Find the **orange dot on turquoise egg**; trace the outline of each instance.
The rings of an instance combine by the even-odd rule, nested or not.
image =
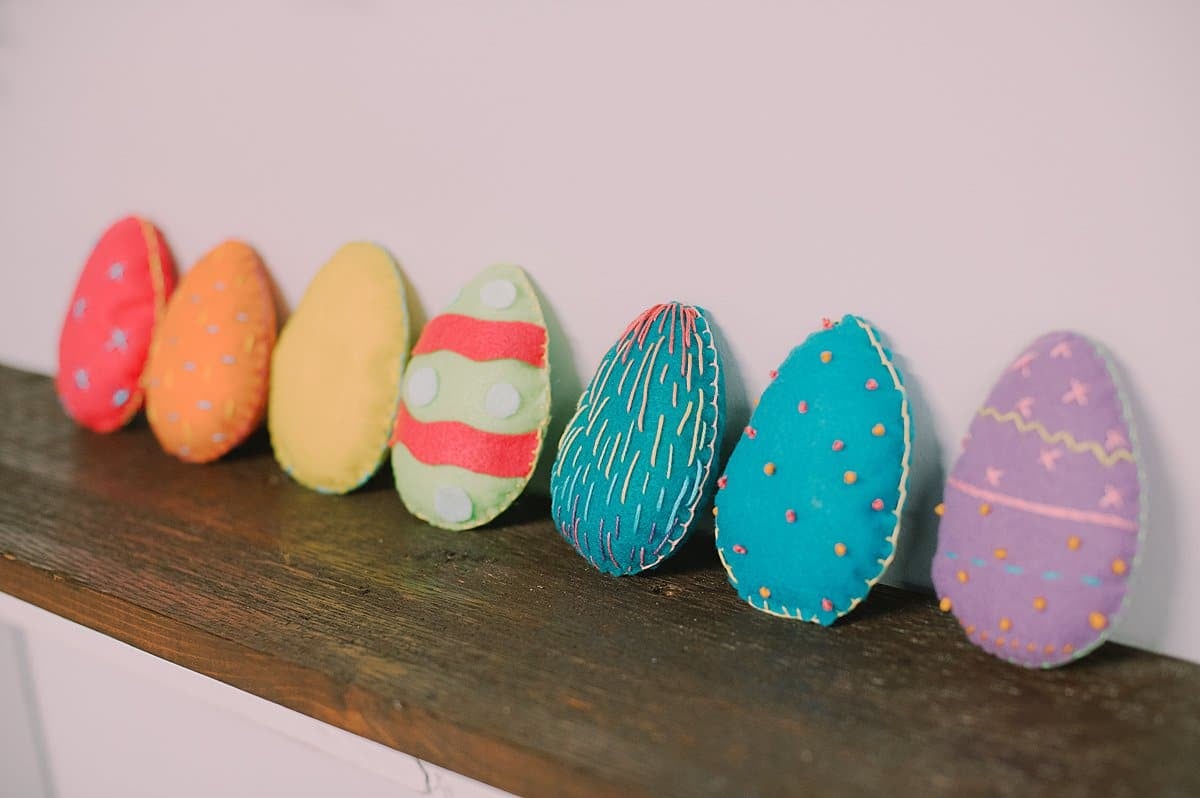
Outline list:
[[[759,588],[759,594],[764,600],[770,597],[771,593],[770,589],[765,586]]]
[[[831,361],[833,356],[831,351],[826,350],[820,353],[820,358],[821,362],[826,364]]]
[[[844,483],[848,485],[852,485],[857,482],[858,476],[856,472],[851,470],[844,471],[843,477]]]
[[[876,437],[882,437],[885,433],[885,426],[881,423],[876,423],[872,429],[872,434]]]
[[[772,462],[767,462],[763,467],[763,471],[765,475],[770,476],[774,475],[776,472],[776,465]]]
[[[844,557],[847,551],[846,545],[842,542],[837,542],[834,546],[834,551],[837,557]]]

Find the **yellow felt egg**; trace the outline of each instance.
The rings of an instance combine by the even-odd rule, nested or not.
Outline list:
[[[401,379],[409,345],[409,318],[404,283],[396,263],[386,250],[370,242],[353,242],[339,249],[311,282],[297,308],[281,332],[272,361],[268,422],[274,454],[284,470],[301,484],[324,493],[347,493],[362,484],[375,472],[386,453],[400,395]]]

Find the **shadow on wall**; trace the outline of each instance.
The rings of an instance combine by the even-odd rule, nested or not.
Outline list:
[[[548,333],[548,356],[551,384],[551,419],[548,427],[537,467],[530,481],[528,490],[538,496],[548,497],[550,493],[550,473],[563,431],[575,412],[583,387],[567,335],[553,306],[531,275],[530,281],[541,305]]]
[[[937,547],[937,518],[933,510],[941,500],[945,478],[945,463],[942,449],[920,379],[907,360],[893,351],[893,360],[903,379],[907,393],[912,421],[912,445],[909,493],[904,509],[895,558],[885,574],[888,583],[925,592],[932,590],[931,565]]]

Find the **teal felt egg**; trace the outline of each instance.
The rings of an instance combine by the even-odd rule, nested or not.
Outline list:
[[[605,356],[580,399],[576,413],[565,428],[551,473],[552,516],[562,537],[596,568],[612,575],[626,575],[652,568],[671,555],[696,525],[698,512],[710,497],[717,475],[717,456],[725,421],[724,375],[712,328],[702,309],[674,302],[654,306],[635,319]]]
[[[893,558],[908,486],[912,445],[912,419],[901,375],[875,330],[862,319],[848,314],[838,323],[816,333],[790,353],[763,394],[717,485],[717,549],[733,586],[744,600],[764,612],[828,625],[860,603]]]

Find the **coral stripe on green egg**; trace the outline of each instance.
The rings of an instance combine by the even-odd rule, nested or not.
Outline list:
[[[612,575],[626,575],[652,568],[674,553],[696,524],[698,511],[710,497],[717,475],[717,456],[725,421],[724,374],[713,331],[703,310],[673,301],[650,308],[633,321],[605,356],[579,401],[576,413],[565,429],[551,473],[552,516],[562,537],[596,568]]]
[[[717,497],[717,549],[733,586],[744,600],[763,612],[828,625],[857,606],[881,576],[894,555],[909,478],[913,428],[909,405],[900,373],[874,328],[861,318],[847,314],[840,322],[811,335],[790,353],[763,394],[719,481]]]
[[[524,272],[515,265],[497,265],[484,270],[462,289],[448,308],[428,323],[415,346],[404,376],[400,405],[392,435],[392,461],[397,490],[409,511],[431,524],[448,529],[470,529],[490,522],[513,502],[532,478],[549,422],[551,393],[548,356],[548,334],[538,297]]]

